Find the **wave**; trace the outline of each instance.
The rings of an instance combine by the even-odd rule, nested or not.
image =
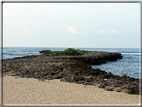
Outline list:
[[[16,52],[16,50],[8,50],[11,52]]]
[[[3,55],[14,55],[16,54],[8,53],[3,53]]]
[[[120,53],[123,54],[132,54],[141,55],[141,53]]]
[[[3,55],[26,55],[35,54],[39,54],[39,52],[14,52],[12,53],[3,53]]]

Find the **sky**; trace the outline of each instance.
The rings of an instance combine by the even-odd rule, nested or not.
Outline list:
[[[140,3],[4,3],[3,6],[3,47],[66,47],[95,48],[140,48]]]

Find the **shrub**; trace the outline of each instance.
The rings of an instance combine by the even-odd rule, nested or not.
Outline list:
[[[17,63],[13,66],[22,66],[22,64],[18,63]]]
[[[49,53],[44,54],[47,56],[73,56],[84,55],[82,54],[87,53],[91,51],[80,50],[78,49],[76,50],[72,48],[67,48],[69,49],[65,49],[64,51],[54,51],[54,52],[49,54]]]
[[[72,48],[69,48],[67,49],[63,52],[67,55],[81,55],[81,53],[80,53],[76,50]]]
[[[88,51],[84,50],[81,50],[77,49],[77,50],[80,54],[89,53],[91,51],[86,50]]]

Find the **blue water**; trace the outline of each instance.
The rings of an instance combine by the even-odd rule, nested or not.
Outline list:
[[[111,72],[112,74],[121,76],[125,74],[131,77],[138,78],[140,77],[140,50],[135,48],[131,49],[125,48],[76,48],[74,49],[79,49],[93,51],[100,51],[113,52],[117,52],[122,54],[123,55],[123,59],[120,59],[116,61],[110,62],[105,63],[100,65],[92,65],[91,64],[92,68],[97,68],[103,70],[105,70],[107,72]],[[19,57],[31,55],[38,55],[40,54],[39,51],[44,50],[61,51],[66,49],[68,48],[49,48],[51,47],[46,48],[38,47],[35,48],[31,47],[3,47],[3,59],[7,59],[17,57]]]

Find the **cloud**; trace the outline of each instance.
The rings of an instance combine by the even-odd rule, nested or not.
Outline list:
[[[88,32],[84,30],[80,32],[85,33]]]
[[[103,34],[104,34],[104,31],[101,30],[100,33]]]
[[[19,32],[19,35],[25,35],[31,33],[27,30],[21,32]]]
[[[78,32],[77,31],[76,28],[72,27],[69,27],[69,32],[74,34]]]
[[[22,35],[24,34],[20,32],[19,34]]]
[[[115,29],[111,29],[111,30],[114,34],[118,34],[117,33]]]
[[[27,30],[23,31],[27,34],[29,34],[29,32]]]

